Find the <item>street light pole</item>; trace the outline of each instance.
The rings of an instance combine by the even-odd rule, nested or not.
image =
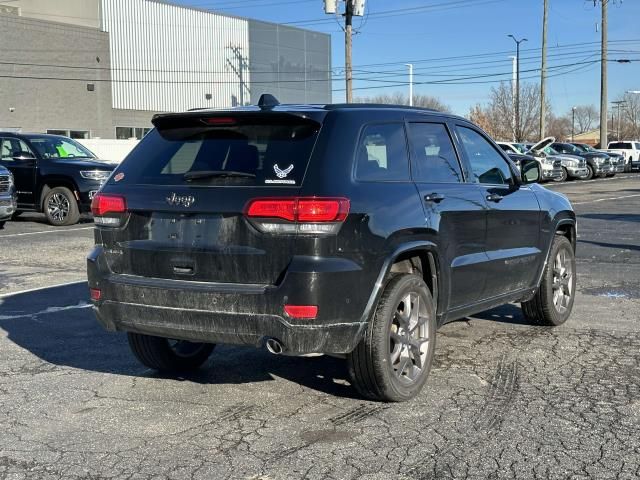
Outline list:
[[[617,108],[618,118],[618,122],[616,140],[619,141],[621,140],[621,109],[626,103],[626,101],[622,100],[618,100],[620,101],[615,101],[611,103]]]
[[[413,106],[413,64],[405,64],[409,69],[409,106]]]
[[[572,130],[571,141],[574,142],[575,126],[575,116],[576,106],[572,107]]]
[[[510,34],[508,37],[512,38],[516,44],[516,88],[515,111],[516,120],[515,125],[515,133],[516,141],[518,142],[522,140],[521,136],[520,127],[520,43],[527,41],[527,39],[523,38],[519,40],[516,39],[516,37]]]

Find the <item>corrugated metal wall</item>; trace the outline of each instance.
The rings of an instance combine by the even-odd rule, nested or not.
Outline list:
[[[250,102],[249,88],[250,76],[248,69],[249,43],[248,24],[246,20],[145,0],[102,0],[102,28],[109,33],[113,88],[113,107],[117,109],[160,111],[180,111],[198,107],[227,107]],[[205,99],[207,94],[213,97],[209,100]]]

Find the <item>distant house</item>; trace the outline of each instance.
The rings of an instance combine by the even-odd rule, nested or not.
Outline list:
[[[598,144],[600,140],[600,132],[599,127],[598,129],[594,129],[580,134],[576,134],[573,136],[574,140],[573,141],[577,143],[582,143],[594,146]]]

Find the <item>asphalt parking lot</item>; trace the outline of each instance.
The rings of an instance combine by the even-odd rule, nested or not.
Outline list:
[[[578,291],[574,312],[567,324],[555,329],[526,325],[518,307],[509,305],[445,326],[439,332],[434,368],[423,393],[407,404],[384,404],[361,401],[349,385],[343,361],[327,357],[298,358],[269,355],[266,351],[234,347],[218,347],[204,369],[186,378],[162,378],[141,366],[130,354],[124,335],[103,332],[87,305],[84,258],[92,243],[91,221],[64,229],[49,228],[37,215],[25,216],[0,231],[0,388],[0,478],[264,479],[573,478],[640,478],[640,174],[633,173],[609,179],[549,186],[570,196],[578,215]]]

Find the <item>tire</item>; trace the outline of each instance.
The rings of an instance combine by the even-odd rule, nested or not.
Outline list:
[[[575,254],[570,241],[564,236],[556,235],[553,242],[538,291],[531,300],[522,303],[522,308],[525,318],[534,323],[549,326],[557,326],[566,322],[570,315],[574,304],[576,281]],[[561,296],[556,297],[556,291],[560,292]],[[559,276],[561,281],[557,282]]]
[[[555,178],[554,181],[559,183],[567,181],[569,177],[568,172],[565,167],[562,167],[562,176],[558,178]]]
[[[13,220],[17,219],[22,213],[21,211],[17,211],[15,212],[14,212],[11,218]]]
[[[129,346],[136,357],[143,365],[160,372],[172,373],[193,371],[200,367],[210,356],[215,346],[214,344],[187,342],[128,332],[128,338]]]
[[[595,173],[593,168],[591,165],[587,164],[587,173],[583,178],[582,176],[581,180],[590,180],[594,178]]]
[[[0,221],[0,230],[2,230],[3,229],[6,222],[7,221]]]
[[[72,191],[65,187],[55,187],[46,194],[43,204],[43,209],[48,222],[54,226],[67,226],[77,224],[80,218],[80,214],[77,201]]]
[[[371,400],[397,402],[410,400],[420,392],[426,382],[433,360],[437,327],[434,302],[430,291],[421,277],[411,274],[401,274],[393,277],[387,284],[369,324],[365,335],[356,348],[347,356],[348,368],[353,386],[364,397]],[[404,316],[406,302],[414,307]]]

